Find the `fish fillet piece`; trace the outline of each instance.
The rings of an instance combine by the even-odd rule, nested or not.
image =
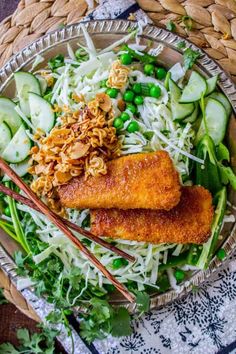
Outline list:
[[[199,186],[183,187],[180,201],[178,205],[169,211],[163,211],[140,209],[133,210],[107,209],[103,209],[91,210],[91,232],[98,236],[105,236],[114,238],[148,242],[149,243],[182,243],[180,244],[193,243],[200,244],[205,242],[210,234],[213,215],[212,197],[208,190]]]
[[[110,208],[133,209],[137,208],[158,209],[168,210],[174,207],[179,202],[181,193],[180,188],[179,176],[167,152],[163,151],[156,151],[158,152],[128,155],[108,162],[107,165],[108,170],[106,175],[102,176],[85,178],[84,176],[75,178],[65,185],[58,188],[59,197],[63,206],[71,208]]]

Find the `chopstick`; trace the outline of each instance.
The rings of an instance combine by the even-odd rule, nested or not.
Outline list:
[[[69,228],[74,230],[92,241],[93,241],[126,259],[129,261],[134,262],[135,258],[124,251],[120,249],[99,237],[95,235],[94,235],[88,231],[64,218],[58,216],[64,224],[66,224]],[[19,202],[26,205],[35,210],[39,212],[41,212],[39,208],[29,199],[23,196],[9,188],[1,184],[0,185],[0,192],[2,192],[7,195]]]
[[[76,238],[69,228],[65,225],[61,219],[43,203],[23,181],[12,169],[1,157],[0,160],[0,167],[4,173],[6,173],[10,178],[28,197],[38,208],[40,212],[44,214],[65,234],[67,238],[71,240],[77,247],[103,274],[116,288],[119,292],[123,294],[126,299],[132,303],[135,299],[134,295],[127,290],[123,284],[122,284],[116,279],[114,277],[88,249],[82,244],[80,240]]]

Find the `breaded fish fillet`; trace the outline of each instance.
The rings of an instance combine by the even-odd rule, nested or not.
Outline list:
[[[154,243],[193,243],[200,244],[205,242],[210,234],[211,226],[213,215],[212,197],[209,191],[199,186],[183,187],[182,192],[181,199],[178,205],[169,211],[162,211],[139,209],[133,210],[103,209],[91,210],[91,232],[98,236],[105,236],[119,239],[124,239]]]
[[[84,176],[75,178],[65,185],[58,188],[59,197],[63,206],[71,208],[107,208],[136,209],[134,208],[161,209],[168,210],[177,205],[180,199],[180,186],[179,177],[167,152],[163,151],[157,151],[159,152],[134,154],[118,158],[107,163],[108,170],[106,176],[90,177],[86,180]]]

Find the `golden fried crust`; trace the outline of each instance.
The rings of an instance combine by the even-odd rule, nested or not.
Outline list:
[[[180,186],[179,177],[167,152],[162,151],[157,152],[128,155],[108,162],[107,165],[108,171],[106,175],[97,177],[89,177],[87,180],[83,177],[74,178],[71,182],[58,188],[59,197],[63,206],[71,208],[110,208],[133,209],[139,208],[152,209],[161,209],[168,210],[174,207],[180,201]]]
[[[98,236],[105,236],[120,239],[118,238],[153,243],[193,243],[200,244],[205,242],[210,234],[213,213],[212,198],[210,193],[202,187],[197,186],[191,187],[183,187],[182,192],[181,199],[178,205],[169,211],[162,211],[138,209],[134,210],[106,209],[91,210],[91,232]]]

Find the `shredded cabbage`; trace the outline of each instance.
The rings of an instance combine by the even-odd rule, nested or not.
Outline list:
[[[165,252],[169,249],[175,249],[177,244],[159,244],[157,245],[140,242],[123,240],[116,240],[117,247],[136,257],[136,262],[127,265],[119,269],[113,269],[112,264],[114,260],[120,257],[99,245],[93,242],[87,247],[104,266],[114,275],[115,275],[120,282],[125,283],[129,281],[135,281],[138,285],[138,290],[143,290],[145,285],[151,285],[158,288],[156,284],[158,277],[158,267],[163,261]],[[89,282],[95,285],[99,285],[102,289],[104,285],[110,283],[91,262],[87,260],[86,256],[82,254],[70,240],[49,221],[45,220],[45,216],[31,209],[27,206],[18,204],[17,206],[19,210],[29,213],[32,217],[37,226],[37,234],[41,241],[48,243],[49,247],[33,258],[37,264],[46,259],[49,254],[53,253],[59,257],[65,266],[65,271],[70,271],[75,266],[79,267],[85,278]],[[88,210],[81,211],[73,210],[68,210],[70,220],[81,226],[83,221],[88,214]],[[77,237],[81,238],[81,234],[75,233]]]

